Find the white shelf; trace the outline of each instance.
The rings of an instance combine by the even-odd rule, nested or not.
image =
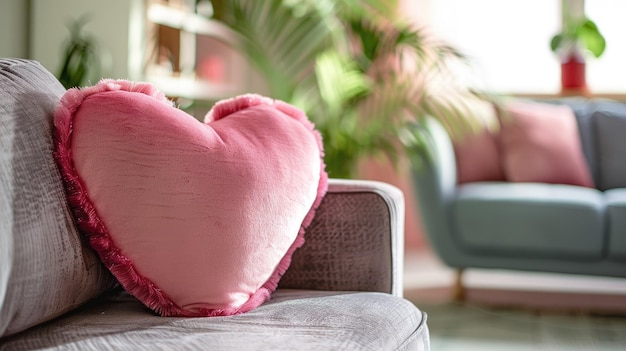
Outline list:
[[[195,100],[219,100],[232,97],[241,94],[235,85],[219,83],[214,83],[197,79],[193,77],[175,77],[152,74],[146,77],[147,81],[153,84],[161,90],[166,96],[185,98]]]
[[[182,73],[175,74],[161,68],[154,63],[147,66],[145,70],[145,80],[155,85],[167,96],[183,98],[194,100],[214,101],[232,97],[242,93],[242,76],[239,69],[232,71],[234,65],[240,65],[237,55],[234,55],[234,48],[239,41],[239,35],[227,26],[220,22],[197,14],[188,9],[175,8],[158,3],[150,3],[147,8],[146,18],[148,22],[180,30],[180,47],[175,55],[178,55],[178,68]],[[198,41],[198,36],[205,36],[216,40],[214,49],[224,62],[228,78],[225,82],[207,80],[197,77],[193,67],[197,67]],[[221,42],[227,46],[222,47]]]
[[[238,41],[238,34],[223,24],[217,21],[208,19],[200,15],[183,10],[174,8],[159,4],[151,4],[148,9],[147,15],[149,21],[166,26],[179,29],[191,33],[210,36],[231,45]]]

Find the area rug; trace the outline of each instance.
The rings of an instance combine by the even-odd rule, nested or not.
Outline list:
[[[428,314],[428,322],[431,335],[431,349],[435,351],[484,351],[497,350],[516,351],[520,350],[547,351],[599,350],[603,351],[626,350],[626,315],[589,312],[564,311],[522,308],[491,307],[467,303],[435,303],[431,304],[416,302],[417,306]]]

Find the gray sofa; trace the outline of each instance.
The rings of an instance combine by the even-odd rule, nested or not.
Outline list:
[[[426,234],[432,247],[447,265],[458,268],[488,268],[626,277],[626,104],[614,101],[578,98],[564,98],[541,103],[564,104],[571,107],[576,116],[583,152],[597,188],[570,185],[524,182],[489,181],[458,184],[454,148],[448,134],[440,125],[432,121],[420,127],[416,126],[416,132],[424,136],[430,151],[414,154],[412,174],[414,188]]]
[[[359,350],[429,350],[429,337],[425,314],[402,296],[403,238],[403,194],[395,187],[380,182],[333,180],[312,224],[307,231],[305,244],[294,254],[292,263],[269,302],[247,313],[225,317],[191,318],[160,317],[122,290],[94,253],[83,241],[68,207],[60,176],[52,156],[51,116],[59,98],[65,91],[53,75],[35,61],[3,58],[0,62],[0,350]]]

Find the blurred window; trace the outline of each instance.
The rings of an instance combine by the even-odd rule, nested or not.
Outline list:
[[[558,59],[549,48],[550,38],[561,29],[561,0],[429,0],[430,13],[429,20],[431,30],[469,56],[472,63],[470,76],[477,87],[500,93],[543,94],[557,94],[560,89],[560,68]],[[626,21],[622,20],[626,12],[626,0],[586,0],[585,9],[588,17],[595,21],[607,41],[607,49],[600,59],[590,58],[588,62],[587,81],[592,91],[598,93],[626,93],[626,69],[623,68],[626,61],[626,43],[623,38],[626,33]]]

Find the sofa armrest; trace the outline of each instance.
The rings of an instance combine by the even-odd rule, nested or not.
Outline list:
[[[328,191],[320,206],[312,223],[306,231],[304,245],[294,253],[290,267],[280,281],[279,288],[289,288],[340,291],[370,291],[390,293],[402,297],[403,256],[404,250],[404,195],[398,188],[388,184],[375,181],[330,179]]]
[[[449,218],[450,205],[456,196],[457,188],[457,171],[453,144],[447,132],[440,122],[432,118],[428,118],[423,123],[414,126],[413,132],[421,138],[422,144],[408,151],[411,159],[411,168],[413,191],[418,203],[420,217],[430,244],[438,255],[448,265],[454,267],[458,266],[454,259],[458,254],[458,244],[452,234]]]

